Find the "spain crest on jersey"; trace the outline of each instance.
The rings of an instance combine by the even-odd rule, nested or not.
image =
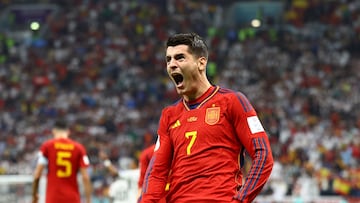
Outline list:
[[[216,124],[219,120],[220,116],[220,107],[210,107],[212,108],[207,108],[206,110],[205,121],[207,124],[212,125]]]

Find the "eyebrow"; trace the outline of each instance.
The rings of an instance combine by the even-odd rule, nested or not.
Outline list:
[[[178,53],[180,54],[175,54],[173,58],[178,59],[186,56],[185,55],[184,53]],[[173,57],[170,56],[166,56],[166,61],[168,61]]]

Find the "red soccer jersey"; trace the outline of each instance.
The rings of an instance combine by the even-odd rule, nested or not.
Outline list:
[[[155,146],[155,144],[152,145],[144,149],[140,155],[139,159],[140,173],[139,179],[138,182],[138,187],[142,187],[143,182],[146,171],[146,170],[153,155],[154,150]]]
[[[156,145],[154,154],[145,178],[143,190],[142,203],[155,202],[164,194],[164,188],[168,178],[169,170],[172,170],[169,180],[170,186],[167,196],[168,202],[184,203],[189,202],[205,203],[230,202],[234,199],[244,202],[251,202],[261,190],[270,175],[273,163],[273,159],[267,135],[262,126],[254,109],[245,96],[241,93],[217,87],[211,87],[205,94],[195,101],[189,104],[182,100],[175,104],[164,109],[161,116],[158,132],[158,141]],[[241,166],[245,149],[252,158],[252,165],[244,183],[242,181]]]
[[[70,139],[53,139],[46,142],[40,147],[40,151],[42,152],[43,156],[47,158],[48,162],[47,171],[48,169],[47,176],[46,201],[48,203],[66,202],[67,203],[80,203],[80,198],[77,180],[77,175],[80,167],[87,167],[89,163],[85,148],[80,144]]]
[[[141,154],[139,159],[140,167],[140,174],[138,182],[138,187],[142,187],[144,178],[146,173],[147,168],[150,162],[154,152],[155,144],[152,145],[144,149]],[[157,202],[158,203],[166,203],[165,197],[162,198],[162,199]],[[166,192],[166,187],[165,190]]]

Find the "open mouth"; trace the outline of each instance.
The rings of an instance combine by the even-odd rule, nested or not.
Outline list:
[[[182,83],[184,78],[183,77],[182,75],[178,73],[175,73],[171,75],[177,86],[178,85]]]

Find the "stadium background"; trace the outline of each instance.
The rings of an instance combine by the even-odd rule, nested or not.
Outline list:
[[[360,60],[359,56],[360,46],[360,2],[353,0],[304,0],[266,1],[202,0],[198,1],[184,0],[86,0],[42,0],[36,1],[16,0],[10,1],[0,0],[0,164],[1,201],[10,202],[29,194],[29,177],[34,167],[38,147],[45,140],[51,137],[49,127],[56,116],[65,115],[72,124],[73,138],[83,143],[87,148],[92,164],[90,171],[94,188],[94,197],[99,200],[104,199],[103,192],[113,180],[107,174],[97,156],[100,149],[106,149],[112,161],[123,170],[135,168],[140,151],[155,140],[157,123],[162,107],[176,100],[177,95],[165,72],[163,43],[168,35],[177,32],[195,31],[204,37],[210,46],[210,62],[208,66],[208,75],[214,83],[244,92],[255,106],[270,137],[276,163],[272,176],[262,193],[263,203],[274,199],[277,203],[287,198],[291,202],[306,202],[312,199],[318,202],[343,202],[350,201],[359,202],[360,192]],[[25,184],[10,184],[19,181]]]

